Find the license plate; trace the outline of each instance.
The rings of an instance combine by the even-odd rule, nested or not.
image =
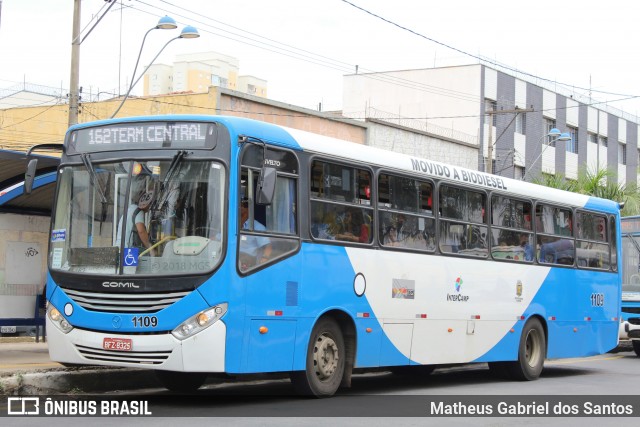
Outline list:
[[[123,338],[103,338],[103,349],[107,350],[120,351],[131,351],[132,347],[132,340]]]
[[[3,326],[1,327],[0,328],[0,333],[16,333],[16,326]]]

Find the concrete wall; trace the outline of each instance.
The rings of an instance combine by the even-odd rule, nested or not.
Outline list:
[[[477,148],[471,145],[461,144],[450,141],[408,128],[374,120],[368,120],[369,128],[369,136],[367,144],[379,148],[413,156],[446,163],[475,170],[477,166]]]
[[[219,89],[218,107],[217,112],[221,115],[230,115],[249,118],[336,138],[357,143],[364,144],[367,139],[367,124],[345,119],[333,119],[330,114],[321,113],[287,104],[274,101],[265,100],[261,98],[223,89]]]
[[[481,88],[481,65],[466,66],[429,69],[398,71],[379,73],[346,75],[343,80],[343,110],[346,117],[364,117],[368,108],[373,108],[408,118],[429,118],[429,122],[444,128],[454,129],[465,134],[479,135],[479,116],[483,100]]]

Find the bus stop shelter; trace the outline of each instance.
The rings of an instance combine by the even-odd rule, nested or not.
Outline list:
[[[51,210],[54,198],[59,157],[38,156],[38,169],[31,194],[24,194],[24,176],[28,162],[25,153],[5,150],[0,150],[0,334],[13,334],[31,326],[42,326],[44,319],[39,316],[39,308],[46,275],[46,266]]]
[[[56,172],[60,161],[58,157],[44,156],[32,156],[38,158],[38,167],[32,193],[28,195],[24,193],[23,187],[24,177],[28,161],[25,153],[5,150],[0,150],[0,213],[14,213],[22,215],[39,215],[50,216],[55,190]]]

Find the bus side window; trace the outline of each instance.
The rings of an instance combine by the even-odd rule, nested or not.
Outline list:
[[[283,258],[296,250],[299,244],[297,217],[297,188],[298,178],[295,173],[298,169],[297,159],[292,153],[269,147],[267,152],[269,157],[283,159],[282,163],[286,165],[286,169],[277,171],[274,195],[272,202],[268,205],[259,205],[255,203],[257,185],[262,159],[262,147],[250,146],[243,153],[243,164],[248,163],[252,166],[242,166],[239,186],[240,190],[240,206],[238,210],[239,238],[238,268],[241,272],[245,273]]]

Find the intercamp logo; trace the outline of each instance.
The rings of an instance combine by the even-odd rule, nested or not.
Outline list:
[[[39,397],[9,397],[7,400],[7,415],[39,415],[40,411],[40,402]]]

